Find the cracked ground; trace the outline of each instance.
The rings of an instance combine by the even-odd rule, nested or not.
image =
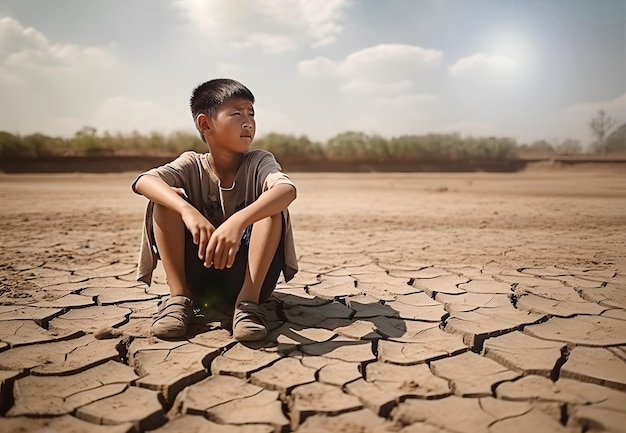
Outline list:
[[[626,171],[602,167],[502,174],[292,174],[299,196],[291,207],[300,271],[293,281],[280,283],[266,305],[272,330],[266,341],[243,345],[229,335],[231,317],[223,312],[198,310],[186,339],[162,341],[149,335],[151,317],[168,291],[160,266],[151,288],[135,282],[134,275],[145,200],[129,191],[134,174],[0,175],[0,432],[47,431],[80,432],[414,432],[625,432],[626,424]]]

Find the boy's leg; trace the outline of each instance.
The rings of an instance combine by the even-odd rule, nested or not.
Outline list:
[[[283,231],[282,213],[259,221],[253,225],[248,250],[248,257],[243,284],[236,301],[233,322],[233,335],[235,339],[242,341],[251,341],[263,339],[267,334],[263,311],[259,305],[262,290],[267,292],[267,283],[268,272],[276,258]],[[275,280],[268,284],[275,285]]]
[[[184,296],[191,297],[191,293],[187,285],[185,269],[185,227],[181,217],[178,213],[155,203],[153,212],[154,224],[154,233],[160,257],[164,267],[171,296]]]
[[[282,214],[278,214],[258,221],[253,225],[248,251],[248,264],[246,268],[245,278],[235,304],[236,306],[245,301],[250,301],[255,303],[259,303],[261,290],[268,271],[273,260],[281,239],[282,233]]]
[[[185,335],[191,313],[191,293],[187,285],[185,269],[185,226],[179,214],[163,206],[155,204],[153,213],[155,238],[160,257],[163,264],[170,292],[170,299],[162,306],[152,326],[152,331],[157,337],[166,338],[175,338]]]

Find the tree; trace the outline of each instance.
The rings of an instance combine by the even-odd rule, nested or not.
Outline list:
[[[607,153],[619,153],[626,154],[626,122],[619,127],[614,130],[606,139],[606,149]]]
[[[604,155],[606,152],[606,139],[609,134],[610,129],[615,125],[615,119],[606,114],[604,110],[600,110],[596,116],[589,123],[592,133],[597,140],[592,144],[595,151]]]
[[[254,148],[269,150],[278,158],[296,158],[300,157],[309,159],[313,158],[317,159],[321,158],[323,152],[319,143],[312,142],[304,135],[297,137],[293,135],[289,135],[274,133],[269,134],[254,141]]]
[[[32,156],[28,154],[32,151],[26,147],[23,142],[21,137],[4,131],[0,131],[0,157],[9,157]]]
[[[542,154],[552,154],[556,152],[552,144],[545,140],[536,140],[525,148],[530,152]]]
[[[558,154],[563,155],[574,155],[582,153],[582,146],[578,140],[570,139],[565,139],[560,142],[554,144],[554,148]]]

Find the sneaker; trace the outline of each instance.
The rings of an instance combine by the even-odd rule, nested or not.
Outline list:
[[[262,307],[257,303],[249,301],[242,301],[235,309],[233,320],[233,337],[239,341],[256,341],[264,339],[268,333],[266,322],[266,316]]]
[[[192,302],[190,298],[181,295],[179,296],[170,297],[159,309],[153,322],[151,330],[156,337],[165,339],[169,339],[181,337],[186,334],[192,311]]]

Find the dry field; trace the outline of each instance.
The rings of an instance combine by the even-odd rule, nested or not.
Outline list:
[[[331,174],[291,173],[299,194],[291,209],[301,271],[291,285],[280,285],[278,318],[300,328],[307,341],[292,343],[292,350],[277,349],[282,357],[304,356],[301,365],[318,370],[313,383],[339,391],[335,410],[329,410],[333,397],[326,388],[298,392],[304,382],[282,387],[256,375],[276,364],[276,359],[233,373],[216,360],[241,346],[228,341],[206,358],[192,377],[163,379],[163,383],[128,387],[135,392],[148,389],[161,393],[159,415],[129,409],[127,418],[101,421],[111,412],[103,401],[54,410],[28,401],[29,380],[56,376],[52,373],[34,373],[39,361],[63,376],[84,374],[116,359],[143,377],[154,367],[140,356],[150,314],[167,290],[161,273],[148,298],[110,300],[105,287],[117,294],[123,285],[136,289],[132,280],[145,200],[130,191],[134,173],[110,174],[0,175],[0,327],[0,380],[3,384],[0,425],[10,430],[27,418],[41,428],[41,417],[71,415],[70,431],[80,431],[73,422],[114,423],[143,431],[202,415],[216,423],[241,425],[216,409],[190,410],[184,399],[210,375],[235,377],[277,393],[278,413],[269,421],[266,414],[242,423],[286,431],[316,431],[328,428],[324,417],[363,411],[370,426],[356,430],[356,417],[330,424],[343,431],[416,431],[423,422],[440,431],[481,431],[496,424],[509,431],[511,419],[527,426],[555,425],[541,431],[624,430],[626,413],[613,407],[590,410],[588,404],[568,399],[537,403],[540,392],[520,397],[498,383],[516,384],[521,376],[541,377],[564,383],[559,392],[565,392],[567,381],[590,382],[623,403],[626,386],[626,295],[626,170],[617,166],[547,170],[537,169],[511,174],[472,173],[456,174]],[[76,337],[60,320],[70,311],[104,305],[129,308],[122,321],[102,322],[124,332],[110,334],[127,345],[118,355],[64,370],[68,357],[60,361],[44,356],[25,367],[12,363],[10,354],[19,349],[35,351],[45,340],[19,334],[16,323],[35,322],[50,341]],[[378,386],[373,366],[428,366],[426,373],[445,383],[432,394],[402,394],[398,389],[372,401],[369,386]],[[453,427],[434,408],[425,419],[412,418],[421,405],[445,400],[461,411],[477,397],[523,402],[531,408],[488,419],[467,418],[467,425]],[[372,318],[406,321],[399,329],[407,334],[415,323],[433,323],[434,331],[460,339],[451,350],[404,359],[391,343],[417,344],[417,333],[410,338],[388,332]],[[500,354],[492,341],[515,334],[561,344],[546,371],[538,372]],[[475,379],[485,389],[464,391],[460,367],[436,363],[469,355],[505,366],[512,376]],[[483,296],[502,297],[509,311],[531,317],[506,326],[497,324],[505,317],[494,313],[494,324],[482,323],[471,314],[489,309]],[[582,325],[581,335],[557,337],[559,320],[575,320],[582,317],[599,317],[598,333]],[[574,366],[574,355],[591,347],[611,354],[599,371]],[[336,347],[310,348],[327,343],[319,334],[303,328],[326,329],[335,341],[355,341],[352,353]],[[325,377],[321,373],[331,360],[342,365]],[[86,295],[94,306],[82,305],[68,295]],[[318,392],[329,397],[326,404],[305,399]],[[429,319],[408,311],[429,307]],[[43,307],[63,307],[49,316],[41,315]],[[349,377],[349,364],[354,364],[363,376]],[[383,304],[394,307],[392,315],[375,310]],[[415,303],[419,294],[437,304]],[[365,332],[356,325],[377,323]],[[554,293],[567,293],[566,299],[554,299]],[[356,343],[367,342],[366,355]],[[314,314],[305,309],[317,305],[320,310]],[[414,300],[400,306],[404,295]],[[299,295],[307,307],[295,305]],[[270,341],[265,353],[276,352]],[[344,321],[329,326],[325,319]],[[306,359],[326,359],[307,364]],[[611,287],[610,296],[600,290]],[[145,397],[128,396],[128,401]]]
[[[291,174],[299,189],[299,196],[291,208],[302,271],[317,272],[318,268],[307,265],[307,258],[320,256],[332,266],[363,256],[375,261],[408,265],[467,266],[479,267],[502,266],[511,268],[551,266],[609,268],[625,267],[626,259],[626,170],[589,170],[530,171],[513,174],[321,174],[297,173]],[[134,174],[89,175],[85,174],[53,175],[0,175],[0,247],[0,264],[21,267],[35,262],[66,266],[87,261],[134,263],[145,200],[129,191]]]

